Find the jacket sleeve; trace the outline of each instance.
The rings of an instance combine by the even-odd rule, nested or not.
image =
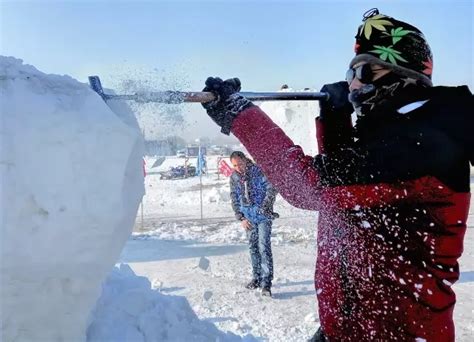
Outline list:
[[[238,186],[239,186],[237,177],[233,173],[230,178],[230,193],[232,208],[234,212],[234,214],[237,220],[240,220],[245,216],[241,213],[240,208],[240,199],[238,191]]]
[[[232,127],[232,132],[243,144],[261,167],[271,182],[285,199],[294,206],[305,209],[316,210],[333,206],[337,208],[343,207],[348,208],[356,206],[371,206],[392,203],[410,198],[415,200],[420,197],[436,199],[440,191],[432,191],[434,183],[439,182],[439,189],[448,182],[441,177],[447,169],[461,165],[455,148],[447,145],[447,141],[430,133],[420,145],[420,135],[406,132],[406,139],[396,139],[390,142],[385,139],[383,144],[376,144],[367,150],[358,151],[349,147],[329,155],[319,155],[315,158],[304,155],[301,147],[294,145],[290,138],[259,108],[255,106],[247,109],[237,116]],[[444,153],[437,153],[442,145]]]
[[[239,139],[262,169],[270,182],[289,203],[296,207],[313,210],[318,210],[320,206],[320,195],[319,176],[317,171],[313,166],[313,158],[304,154],[302,148],[294,144],[290,138],[257,106],[252,106],[239,114],[233,122],[232,133]]]
[[[321,117],[317,117],[315,121],[316,131],[316,137],[318,144],[318,152],[321,154],[330,154],[340,149],[351,145],[354,141],[353,134],[353,129],[351,115],[344,115],[337,113],[332,113],[336,116],[336,120],[328,120],[328,118],[322,119]]]
[[[276,196],[278,192],[274,186],[270,183],[266,177],[262,174],[262,178],[264,183],[265,192],[265,196],[262,203],[261,208],[262,211],[266,213],[272,213],[273,211],[273,207],[275,200]]]

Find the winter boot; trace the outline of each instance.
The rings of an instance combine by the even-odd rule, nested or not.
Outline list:
[[[245,285],[245,289],[246,288],[251,290],[256,289],[260,287],[260,284],[258,280],[254,279],[252,279],[249,283]]]
[[[272,297],[271,288],[269,287],[262,287],[261,291],[261,295],[263,296]]]

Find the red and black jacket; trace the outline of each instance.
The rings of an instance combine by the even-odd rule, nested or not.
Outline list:
[[[356,128],[357,135],[353,136],[350,121],[333,126],[317,121],[320,152],[325,152],[315,157],[306,156],[265,113],[257,107],[250,107],[238,115],[233,124],[232,132],[244,145],[283,197],[295,207],[320,211],[317,240],[318,246],[315,282],[322,328],[331,341],[400,340],[454,341],[454,325],[452,317],[455,299],[451,286],[459,277],[458,259],[462,252],[470,199],[470,162],[474,162],[474,129],[473,96],[466,87],[453,88],[437,87],[431,89],[431,96],[423,106],[407,114],[388,113],[379,119],[360,120]]]

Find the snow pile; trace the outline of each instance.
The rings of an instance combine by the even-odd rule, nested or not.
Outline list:
[[[138,206],[144,191],[142,164],[143,141],[132,113],[122,104],[113,106],[115,113],[89,87],[67,76],[47,75],[15,58],[0,56],[0,96],[1,110],[0,131],[1,141],[0,148],[1,208],[2,215],[1,236],[1,288],[2,336],[4,341],[19,340],[51,341],[60,340],[84,340],[88,317],[99,293],[101,283],[116,261],[132,229]]]
[[[151,284],[147,277],[137,277],[128,265],[121,264],[112,271],[104,285],[102,295],[98,302],[97,307],[92,317],[93,321],[89,327],[87,334],[87,341],[112,341],[116,342],[125,341],[223,341],[255,341],[250,335],[243,338],[233,334],[221,332],[212,323],[200,320],[194,312],[185,297],[166,295],[151,289]],[[205,293],[204,296],[212,296],[212,294]]]
[[[273,101],[271,102],[264,102],[258,104],[264,112],[268,114],[276,124],[278,124],[293,141],[296,144],[301,146],[307,155],[315,155],[317,151],[315,120],[319,112],[319,106],[318,101]],[[281,91],[285,92],[292,91],[290,87]],[[315,91],[313,88],[308,91]]]
[[[222,202],[226,203],[226,202],[230,203],[231,198],[230,197],[230,186],[222,188],[214,187],[208,190],[203,196],[203,201],[207,203],[212,203],[214,202],[218,204]]]

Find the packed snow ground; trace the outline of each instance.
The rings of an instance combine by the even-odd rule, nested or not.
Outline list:
[[[210,175],[203,176],[203,220],[200,219],[200,194],[198,177],[179,180],[160,180],[157,172],[170,166],[184,163],[184,159],[170,158],[159,168],[150,168],[155,159],[147,160],[146,194],[143,201],[143,222],[140,210],[136,222],[134,235],[129,239],[119,261],[129,264],[135,273],[148,278],[152,287],[162,294],[186,297],[193,310],[202,321],[214,323],[218,328],[249,339],[255,338],[264,341],[302,341],[311,336],[319,325],[313,280],[316,248],[314,239],[317,213],[297,209],[290,206],[279,195],[274,209],[282,216],[274,222],[272,240],[275,269],[273,299],[261,297],[258,291],[246,290],[243,286],[250,278],[250,265],[246,236],[239,223],[235,221],[230,206],[228,179],[220,178],[214,173],[217,162],[215,158],[209,158]],[[474,216],[474,205],[471,205],[464,255],[461,259],[461,278],[454,286],[457,297],[455,316],[457,341],[472,341],[474,337]],[[236,337],[230,335],[219,338],[229,340]]]

